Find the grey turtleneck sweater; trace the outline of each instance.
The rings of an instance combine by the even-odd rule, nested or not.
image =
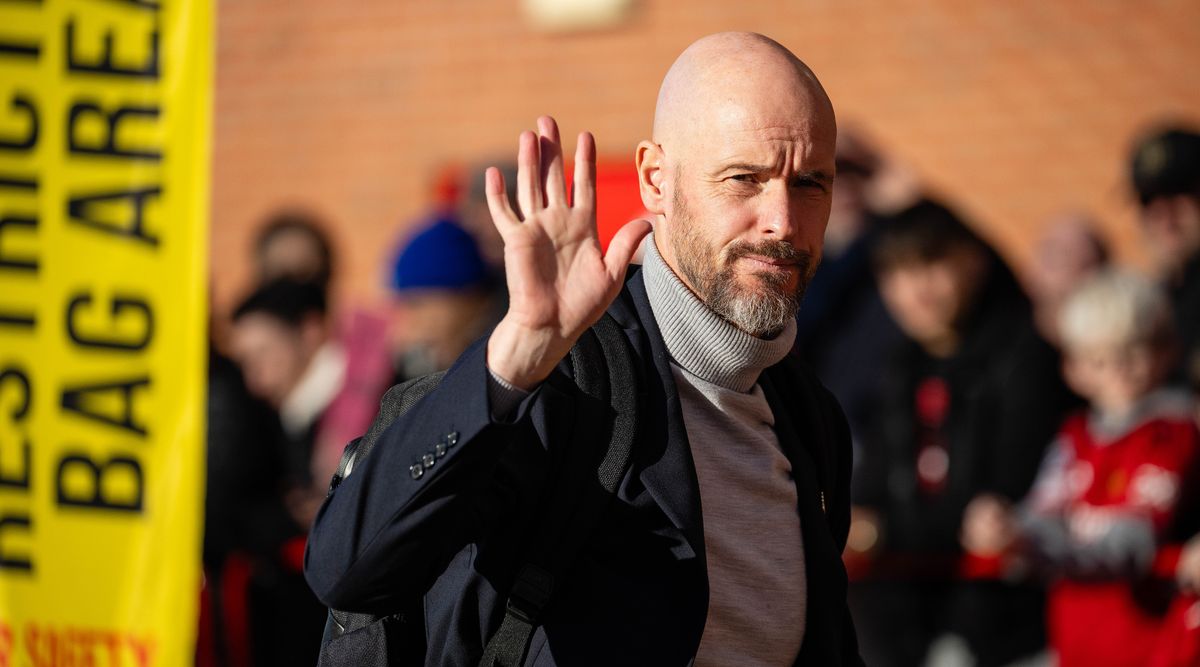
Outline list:
[[[710,593],[707,620],[695,662],[696,667],[732,665],[759,666],[792,665],[800,649],[805,629],[806,595],[805,567],[795,485],[790,465],[773,430],[775,420],[757,379],[764,369],[782,360],[793,345],[797,329],[794,320],[773,340],[759,339],[742,331],[710,310],[684,285],[661,258],[652,237],[646,243],[643,273],[650,305],[669,353],[699,483]]]
[[[797,332],[794,320],[774,339],[764,340],[745,333],[710,310],[678,278],[659,255],[652,234],[645,243],[644,277],[651,308],[669,354],[699,483],[710,595],[707,619],[694,665],[698,667],[739,666],[760,667],[793,665],[803,640],[806,620],[806,576],[796,489],[790,465],[773,430],[775,419],[757,380],[764,369],[782,360],[792,346]],[[493,415],[508,415],[525,394],[492,373],[488,391]]]

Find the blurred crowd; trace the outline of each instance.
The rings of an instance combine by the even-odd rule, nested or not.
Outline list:
[[[1076,211],[1043,222],[1029,267],[1017,274],[952,203],[926,194],[916,178],[852,130],[839,135],[836,184],[823,261],[801,307],[796,354],[808,360],[843,404],[855,441],[853,522],[845,556],[860,647],[867,665],[1187,665],[1200,664],[1200,436],[1200,133],[1165,127],[1136,139],[1128,164],[1128,192],[1137,199],[1149,272],[1114,266],[1099,221]],[[496,323],[506,308],[502,248],[489,219],[481,168],[448,172],[426,217],[405,226],[385,271],[391,303],[382,313],[336,306],[329,289],[339,267],[328,223],[306,210],[282,211],[263,222],[252,251],[256,279],[223,327],[214,327],[209,369],[207,514],[204,547],[205,572],[198,665],[315,665],[326,614],[301,576],[304,539],[345,444],[366,432],[382,395],[392,384],[448,367],[467,346]]]

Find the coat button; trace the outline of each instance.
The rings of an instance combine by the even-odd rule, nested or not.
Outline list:
[[[434,453],[437,458],[443,457],[447,452],[447,445],[444,443],[437,443],[434,448]]]
[[[411,466],[409,470],[411,475],[412,479],[417,480],[421,479],[425,471],[423,466],[419,463]]]
[[[430,468],[434,465],[435,461],[434,455],[430,453],[427,453],[422,456],[421,462],[424,468]]]
[[[448,447],[452,447],[456,445],[458,441],[459,435],[458,431],[453,431],[445,436],[444,440]]]

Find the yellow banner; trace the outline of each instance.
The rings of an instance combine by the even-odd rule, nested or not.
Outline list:
[[[178,0],[19,0],[0,3],[0,667],[189,665],[192,661],[201,570],[206,334],[206,270],[213,9],[208,2]]]

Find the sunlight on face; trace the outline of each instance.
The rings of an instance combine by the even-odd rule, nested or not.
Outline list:
[[[812,255],[781,240],[763,240],[756,242],[736,240],[722,249],[701,235],[698,222],[689,209],[678,187],[675,192],[676,233],[671,238],[674,254],[685,279],[707,305],[724,318],[748,333],[759,337],[775,335],[796,315],[804,292],[816,268]]]
[[[720,33],[695,42],[675,62],[662,82],[656,106],[652,141],[639,144],[637,164],[642,180],[643,204],[659,217],[655,230],[656,243],[666,264],[710,307],[742,330],[757,336],[774,336],[794,317],[803,292],[819,262],[832,203],[837,125],[833,107],[813,72],[785,47],[763,36],[747,33]]]

